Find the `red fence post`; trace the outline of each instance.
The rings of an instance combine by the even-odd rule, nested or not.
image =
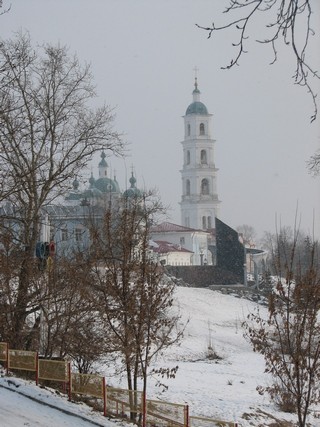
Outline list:
[[[146,421],[147,413],[147,406],[146,393],[144,389],[142,396],[142,427],[146,427],[146,425],[147,419]]]
[[[6,367],[7,377],[9,373],[9,345],[7,342],[6,351]]]
[[[106,386],[105,377],[103,377],[103,404],[104,414],[105,418],[107,415],[107,404],[106,406],[107,401],[106,390]]]
[[[67,362],[68,378],[68,400],[71,401],[72,389],[72,380],[71,367],[71,363],[69,362]]]
[[[185,422],[185,427],[189,427],[189,405],[185,405],[185,418],[184,416],[185,420],[184,420]]]
[[[39,377],[39,355],[37,351],[36,353],[36,384],[38,387]]]

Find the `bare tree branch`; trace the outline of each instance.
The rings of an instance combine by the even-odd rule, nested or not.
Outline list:
[[[239,61],[242,55],[247,52],[245,45],[250,33],[250,24],[263,13],[267,14],[273,12],[274,16],[270,22],[264,26],[271,32],[270,36],[262,40],[256,40],[258,43],[271,44],[274,56],[271,65],[277,61],[278,53],[276,47],[281,40],[286,45],[290,46],[296,61],[296,65],[293,77],[295,84],[305,87],[310,95],[312,100],[314,112],[311,117],[311,123],[315,120],[318,112],[317,101],[317,92],[314,88],[312,82],[312,78],[320,79],[319,72],[312,67],[307,56],[307,51],[310,39],[315,33],[311,26],[311,21],[313,10],[310,0],[230,0],[230,4],[223,13],[231,13],[237,11],[243,11],[243,14],[239,17],[222,26],[217,26],[213,23],[208,27],[201,26],[196,23],[197,27],[208,32],[208,39],[217,31],[226,30],[230,28],[235,28],[239,33],[237,41],[231,45],[237,48],[237,52],[228,65],[221,68],[229,69],[239,64]]]

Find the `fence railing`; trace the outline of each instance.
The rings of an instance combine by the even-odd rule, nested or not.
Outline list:
[[[228,422],[204,417],[190,416],[190,420],[189,427],[234,427],[236,424],[232,422]]]
[[[142,391],[133,391],[107,386],[104,376],[85,374],[71,372],[70,362],[62,360],[62,361],[43,359],[39,357],[37,352],[13,349],[9,349],[8,343],[0,342],[0,362],[7,368],[7,373],[12,370],[20,370],[34,372],[37,386],[40,380],[62,383],[64,388],[68,393],[69,400],[71,400],[73,395],[81,395],[101,399],[103,406],[103,412],[104,416],[109,415],[133,420],[143,427],[151,426],[158,427],[240,427],[240,424],[212,419],[208,418],[189,416],[189,406],[185,405],[156,400],[147,400]]]

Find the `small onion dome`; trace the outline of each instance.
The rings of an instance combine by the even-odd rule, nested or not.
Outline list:
[[[133,172],[132,171],[132,175],[129,180],[130,184],[130,188],[126,190],[123,194],[124,197],[127,198],[137,197],[141,196],[141,191],[137,188],[136,187],[136,179],[133,174]]]
[[[106,160],[105,161],[106,155],[104,151],[102,151],[101,154],[101,161],[99,163],[99,167],[106,167],[108,166]]]
[[[92,173],[91,174],[89,181],[90,187],[93,187],[95,183],[95,180]]]
[[[195,83],[194,85],[195,87],[192,94],[193,94],[193,101],[188,107],[186,111],[186,115],[196,114],[201,115],[207,115],[208,113],[207,107],[201,102],[200,101],[200,91],[198,88],[197,78],[195,78]]]
[[[79,184],[80,186],[79,180],[78,182],[77,178],[75,178],[72,185],[73,186],[73,190],[76,191],[79,189]]]
[[[65,200],[69,201],[73,201],[80,200],[81,198],[81,194],[79,191],[79,185],[80,185],[79,181],[75,178],[72,184],[72,189],[69,193],[65,198]]]
[[[91,172],[91,176],[89,180],[90,185],[89,189],[85,190],[82,194],[82,197],[87,199],[92,198],[100,198],[102,197],[102,193],[99,189],[95,187],[95,180],[92,173]]]

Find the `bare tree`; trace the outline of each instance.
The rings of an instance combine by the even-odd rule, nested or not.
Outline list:
[[[96,300],[90,293],[93,277],[91,264],[88,260],[87,254],[76,252],[73,254],[53,261],[50,267],[43,274],[43,281],[39,290],[39,309],[37,313],[40,321],[38,345],[33,347],[41,349],[41,354],[47,357],[57,356],[61,357],[70,356],[81,373],[88,373],[93,363],[99,360],[104,353],[103,340],[104,331],[97,315]]]
[[[269,254],[267,262],[268,269],[272,275],[283,274],[285,277],[285,270],[290,264],[292,261],[294,269],[303,268],[307,268],[310,262],[309,252],[305,249],[311,246],[311,238],[306,233],[301,230],[297,233],[289,226],[281,226],[278,232],[275,233],[265,232],[260,244],[262,248],[266,250]],[[295,256],[291,261],[291,251],[294,245],[295,251]],[[314,240],[313,244],[318,248],[319,242]]]
[[[138,379],[143,378],[143,390],[146,391],[147,385],[148,369],[153,358],[163,350],[179,339],[182,333],[176,330],[179,314],[169,313],[173,300],[174,284],[170,281],[164,279],[162,267],[158,265],[152,257],[149,247],[149,230],[156,217],[163,211],[162,204],[148,192],[135,197],[125,198],[119,211],[111,209],[106,213],[103,232],[96,231],[94,241],[95,257],[98,262],[96,266],[97,278],[95,282],[93,294],[98,296],[102,318],[105,323],[105,331],[109,347],[114,352],[118,352],[122,359],[127,378],[128,390],[138,391]],[[132,413],[133,419],[136,414]]]
[[[118,154],[122,152],[123,145],[118,134],[112,128],[113,114],[111,109],[106,106],[95,109],[91,107],[95,94],[89,65],[81,66],[76,56],[70,56],[66,47],[46,45],[35,51],[27,34],[18,34],[15,39],[2,41],[0,47],[0,200],[5,201],[11,205],[11,212],[2,223],[2,227],[11,226],[14,220],[15,234],[15,242],[20,246],[20,255],[16,280],[16,294],[15,305],[11,313],[11,345],[23,347],[24,343],[26,320],[29,314],[37,309],[32,298],[34,292],[32,281],[37,275],[38,266],[34,261],[35,250],[39,235],[41,212],[44,206],[63,193],[71,179],[84,168],[95,152],[102,149]]]
[[[237,227],[236,230],[242,237],[244,245],[249,245],[253,243],[256,236],[256,232],[254,228],[254,227],[251,226],[246,224],[244,224]]]
[[[318,150],[310,159],[308,162],[308,168],[311,174],[315,176],[318,176],[320,173],[320,150]]]
[[[0,12],[0,15],[2,15],[8,12],[9,12],[9,11],[11,8],[11,3],[10,5]],[[3,0],[0,0],[0,9],[4,8],[3,7]]]
[[[316,33],[312,27],[313,21],[313,13],[317,13],[316,7],[310,0],[230,0],[229,5],[224,12],[228,14],[234,14],[234,18],[224,25],[217,25],[213,22],[211,26],[206,27],[198,25],[196,26],[208,32],[208,39],[217,31],[232,29],[236,29],[238,33],[236,41],[232,44],[236,49],[236,53],[228,65],[222,68],[229,69],[239,64],[239,60],[247,51],[247,40],[253,31],[251,25],[260,18],[266,17],[264,27],[267,31],[267,35],[262,39],[257,40],[259,43],[270,44],[273,52],[273,59],[271,64],[277,61],[277,47],[282,41],[285,45],[289,45],[296,60],[296,65],[293,77],[296,84],[306,87],[311,96],[314,108],[314,113],[311,117],[311,122],[316,119],[318,110],[316,101],[317,91],[313,87],[312,78],[319,80],[320,76],[310,61],[310,55],[308,55],[308,49],[310,38]],[[259,30],[260,38],[263,31],[260,25]]]
[[[259,309],[248,316],[248,320],[245,324],[246,334],[253,346],[254,350],[262,354],[265,360],[266,370],[275,378],[272,386],[259,388],[260,392],[268,392],[283,410],[296,412],[299,426],[304,427],[312,405],[320,402],[320,324],[319,320],[320,298],[320,275],[319,250],[318,245],[310,240],[306,241],[304,250],[308,259],[308,264],[299,264],[299,252],[297,248],[297,232],[290,247],[279,246],[274,259],[275,268],[278,272],[278,278],[276,286],[270,296],[268,316],[262,316]]]

